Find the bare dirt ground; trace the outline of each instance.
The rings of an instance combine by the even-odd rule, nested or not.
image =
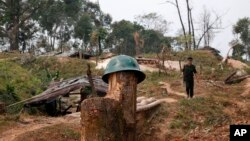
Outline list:
[[[228,59],[228,64],[232,66],[233,68],[240,69],[244,69],[246,67],[250,67],[248,65],[240,61],[232,59]]]
[[[250,78],[248,78],[245,80],[245,84],[246,83],[244,87],[245,87],[245,89],[243,93],[241,95],[245,97],[250,96]]]
[[[11,129],[1,133],[0,136],[0,141],[13,141],[19,136],[28,132],[29,132],[43,128],[59,124],[68,123],[79,123],[80,125],[80,117],[79,113],[75,114],[74,114],[63,117],[59,117],[55,118],[51,117],[35,117],[27,119],[25,119],[24,123],[17,124],[19,125]]]

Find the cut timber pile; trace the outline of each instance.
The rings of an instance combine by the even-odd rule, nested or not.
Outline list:
[[[159,60],[158,59],[154,59],[142,58],[136,58],[137,62],[140,64],[148,64],[155,65],[159,65]]]
[[[227,77],[224,82],[226,84],[231,84],[238,83],[248,78],[250,78],[250,75],[248,75],[241,71],[236,71],[234,72]]]
[[[52,101],[56,99],[57,97],[66,95],[75,90],[77,90],[83,87],[90,86],[87,76],[82,76],[80,77],[69,79],[59,82],[52,84],[54,86],[49,87],[47,90],[40,94],[31,98],[32,99],[27,100],[25,104],[28,105],[37,105],[47,103]],[[96,88],[97,93],[106,93],[107,89],[107,84],[102,81],[103,80],[98,77],[94,77],[93,80],[94,83]]]
[[[83,87],[90,86],[87,76],[80,76],[82,77],[78,77],[69,79],[59,82],[52,83],[48,89],[42,93],[31,98],[27,100],[25,100],[25,104],[28,105],[37,105],[41,104],[48,103],[54,100],[60,96],[63,96],[70,93]],[[154,107],[158,105],[164,101],[160,100],[157,100],[153,98],[138,97],[137,100],[137,112],[140,112],[145,111]],[[108,85],[99,77],[94,77],[93,80],[97,93],[98,94],[104,95],[106,94],[108,89]]]

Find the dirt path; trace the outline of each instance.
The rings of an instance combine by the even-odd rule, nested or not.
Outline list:
[[[181,93],[173,90],[170,85],[169,83],[165,82],[159,82],[159,84],[163,86],[160,87],[166,89],[168,93],[176,95],[183,97],[186,97],[186,94],[185,93]]]
[[[53,118],[51,117],[39,117],[39,120],[33,119],[27,123],[25,124],[21,124],[15,127],[0,134],[0,141],[14,141],[16,137],[17,137],[27,132],[28,132],[40,129],[42,128],[51,126],[63,123],[73,123],[80,122],[80,115],[75,115],[73,114],[68,116],[62,117]]]

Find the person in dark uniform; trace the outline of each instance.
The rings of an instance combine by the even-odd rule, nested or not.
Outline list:
[[[184,65],[183,71],[182,69],[183,73],[183,75],[184,83],[186,87],[186,91],[187,95],[188,98],[192,98],[194,94],[194,74],[197,79],[196,73],[197,74],[196,68],[195,65],[192,64],[193,59],[192,57],[188,57],[187,59],[187,63],[188,64]]]

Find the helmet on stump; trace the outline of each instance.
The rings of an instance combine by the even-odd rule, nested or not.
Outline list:
[[[110,61],[106,67],[104,74],[102,77],[103,81],[107,83],[108,83],[108,78],[109,74],[111,74],[117,72],[126,71],[130,71],[135,72],[135,73],[138,78],[138,83],[142,82],[145,78],[146,77],[144,73],[141,71],[137,62],[135,59],[129,56],[125,55],[118,55],[120,56],[113,57]]]

